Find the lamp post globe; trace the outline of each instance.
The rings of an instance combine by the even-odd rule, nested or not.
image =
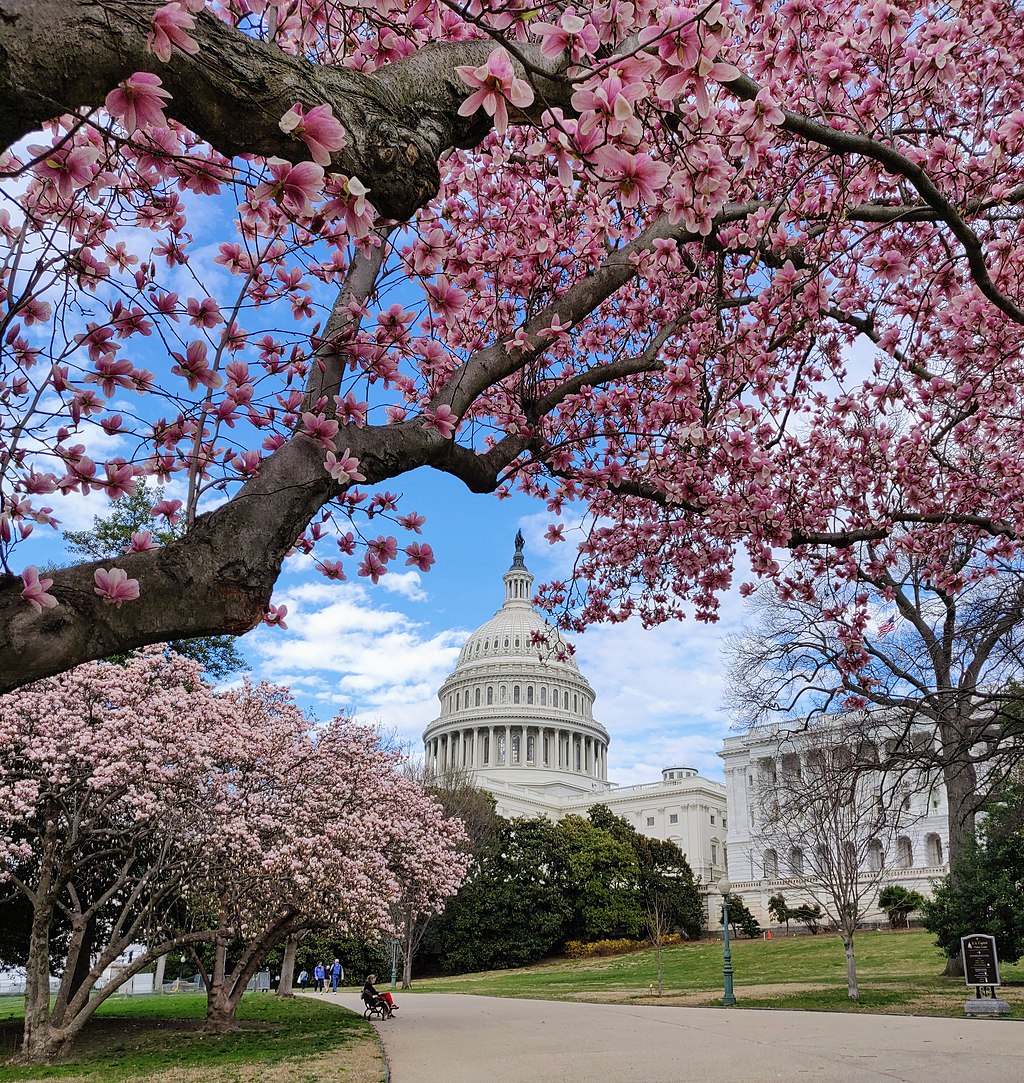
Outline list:
[[[727,876],[722,876],[717,883],[717,887],[720,893],[724,896],[730,892],[732,885]]]

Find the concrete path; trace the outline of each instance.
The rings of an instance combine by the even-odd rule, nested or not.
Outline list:
[[[1020,1083],[1024,1078],[1024,1026],[1020,1022],[777,1011],[614,1005],[503,999],[447,994],[398,995],[397,1018],[377,1024],[390,1063],[392,1083],[694,1083],[812,1083]],[[329,997],[354,1010],[362,1010],[357,994],[345,992]]]

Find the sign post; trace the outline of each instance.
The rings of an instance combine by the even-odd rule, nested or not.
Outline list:
[[[961,938],[961,949],[966,985],[975,987],[976,997],[965,1004],[965,1013],[969,1015],[1002,1015],[1010,1012],[1010,1004],[996,997],[996,988],[1001,985],[995,937],[985,934],[970,934]]]

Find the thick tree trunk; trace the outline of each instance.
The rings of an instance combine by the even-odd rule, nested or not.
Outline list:
[[[286,939],[283,954],[279,986],[276,995],[280,997],[293,997],[294,976],[298,944],[300,938],[299,934],[293,934]]]
[[[976,767],[970,763],[951,763],[946,766],[943,775],[947,799],[947,822],[948,840],[946,857],[948,862],[950,883],[956,883],[957,865],[974,836],[978,800]],[[962,978],[964,974],[962,958],[957,954],[947,958],[943,976]]]
[[[54,910],[54,873],[57,833],[56,823],[52,816],[47,816],[43,837],[38,886],[32,900],[33,913],[26,967],[26,989],[22,1046],[19,1059],[27,1063],[38,1063],[47,1060],[54,1053],[50,1019],[50,934]]]
[[[977,771],[972,763],[948,763],[943,772],[943,781],[946,789],[948,842],[946,858],[949,865],[951,881],[955,882],[956,866],[974,835],[975,821],[978,802]]]
[[[852,1000],[859,1000],[859,994],[854,947],[854,936],[853,931],[843,932],[843,941],[846,959],[846,964],[848,988],[848,998]]]
[[[167,957],[166,953],[157,960],[154,978],[154,993],[158,994],[162,994],[162,987],[164,980]]]

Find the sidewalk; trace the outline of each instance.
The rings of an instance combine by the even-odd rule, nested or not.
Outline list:
[[[813,1083],[964,1083],[1017,1083],[1024,1078],[1024,1026],[1019,1022],[852,1014],[615,1005],[504,999],[446,994],[397,994],[401,1009],[395,1019],[377,1024],[390,1063],[392,1083],[692,1083]],[[362,1007],[356,992],[342,992],[330,998],[359,1012]]]

